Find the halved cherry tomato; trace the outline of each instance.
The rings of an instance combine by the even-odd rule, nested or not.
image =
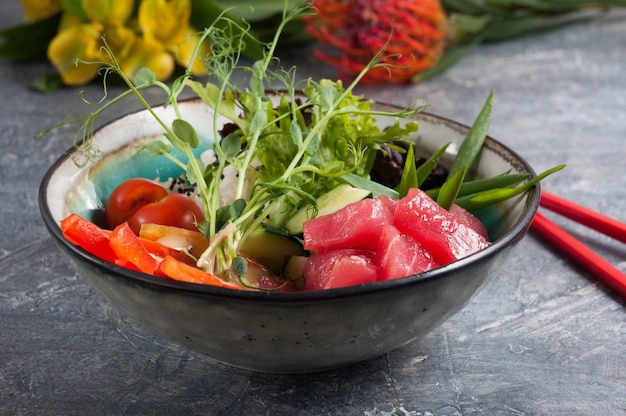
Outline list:
[[[202,210],[194,200],[183,194],[171,194],[157,201],[146,204],[137,210],[128,221],[131,228],[138,236],[143,223],[152,223],[176,227],[196,231],[198,230],[196,224],[205,220]]]
[[[108,199],[105,206],[105,219],[109,228],[113,229],[118,225],[128,220],[141,208],[147,204],[155,202],[165,198],[168,194],[167,190],[162,186],[151,180],[143,178],[132,178],[120,184],[112,193]]]

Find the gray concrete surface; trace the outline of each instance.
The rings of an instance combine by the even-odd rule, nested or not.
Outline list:
[[[32,139],[34,132],[86,109],[75,89],[64,89],[44,96],[27,88],[34,76],[51,69],[46,63],[20,64],[0,62],[0,412],[4,415],[164,415],[169,414],[429,416],[510,415],[626,415],[626,313],[623,301],[532,234],[525,238],[500,274],[459,314],[421,340],[379,358],[336,371],[306,376],[281,376],[257,374],[222,366],[155,336],[116,311],[76,274],[50,240],[40,219],[37,202],[38,184],[46,168],[70,145],[74,127],[63,128],[41,142]],[[526,157],[537,171],[565,162],[569,167],[546,181],[543,188],[626,222],[626,14],[619,11],[602,19],[558,31],[479,48],[444,75],[419,85],[366,87],[359,91],[378,100],[403,105],[418,97],[431,103],[431,112],[470,124],[492,87],[496,92],[491,134]],[[604,236],[567,221],[550,216],[621,269],[626,270],[626,248]],[[334,70],[315,61],[307,48],[283,52],[285,62],[297,63],[301,76],[335,77]],[[19,1],[0,3],[0,30],[21,21]],[[102,123],[139,106],[130,102],[105,115]],[[98,97],[101,86],[90,85],[84,89],[90,98]]]

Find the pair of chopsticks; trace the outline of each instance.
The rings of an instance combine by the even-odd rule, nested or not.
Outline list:
[[[620,296],[626,300],[626,275],[603,258],[540,213],[537,213],[531,227],[534,232],[561,251],[576,263]],[[626,243],[626,224],[577,204],[544,191],[542,191],[540,206],[613,238],[622,242]]]

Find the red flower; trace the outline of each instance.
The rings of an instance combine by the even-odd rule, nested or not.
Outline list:
[[[328,53],[321,50],[315,51],[316,57],[339,68],[339,78],[352,79],[360,73],[382,49],[381,63],[386,65],[373,68],[365,76],[362,81],[369,84],[382,83],[407,83],[417,74],[438,62],[445,48],[447,23],[445,13],[439,0],[312,0],[313,5],[318,13],[304,17],[307,32],[323,44],[330,46]]]

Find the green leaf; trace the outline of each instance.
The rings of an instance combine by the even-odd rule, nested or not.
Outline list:
[[[325,176],[330,176],[335,175],[339,173],[344,169],[345,163],[339,160],[335,160],[333,161],[327,162],[320,166],[320,170],[324,173]]]
[[[417,188],[419,184],[418,183],[414,153],[414,148],[413,143],[410,143],[407,153],[399,187],[398,192],[400,198],[406,196],[410,188]]]
[[[241,277],[245,275],[248,271],[248,262],[245,258],[238,256],[233,259],[232,264],[232,271],[239,277]]]
[[[458,193],[457,198],[485,191],[490,189],[508,187],[522,181],[528,177],[528,174],[503,174],[492,177],[470,181],[466,181],[462,184]],[[432,198],[436,200],[441,188],[435,188],[425,191]]]
[[[501,188],[491,189],[480,193],[457,199],[456,203],[469,211],[474,211],[494,204],[499,203],[530,190],[533,186],[548,176],[564,168],[566,166],[562,164],[547,170],[521,186],[513,188]]]
[[[220,207],[216,210],[215,214],[214,223],[215,221],[216,230],[218,231],[222,229],[230,222],[231,216],[229,211],[230,207],[228,205]],[[211,237],[211,235],[207,235],[207,237]]]
[[[248,127],[249,134],[253,134],[255,132],[260,132],[266,125],[268,121],[267,117],[267,113],[265,109],[261,108],[255,112],[250,123]]]
[[[233,16],[250,21],[255,21],[269,18],[278,14],[282,15],[283,10],[285,6],[283,0],[256,0],[253,2],[247,2],[242,4],[241,0],[219,0],[219,4],[228,9]],[[287,10],[293,9],[293,1],[292,4],[287,6]]]
[[[363,189],[371,192],[373,197],[376,197],[384,195],[394,199],[399,199],[399,193],[395,190],[373,181],[367,178],[353,174],[346,174],[341,177],[345,182],[357,188]]]
[[[532,33],[539,33],[554,30],[600,17],[601,13],[591,13],[583,15],[573,13],[562,13],[548,16],[534,15],[535,14],[508,17],[499,19],[494,19],[485,31],[484,42],[501,42],[527,34]]]
[[[460,189],[465,177],[467,170],[466,166],[462,166],[453,176],[446,180],[439,192],[436,202],[442,207],[447,210],[449,210],[455,202]]]
[[[210,107],[217,110],[222,115],[226,117],[230,120],[236,123],[242,128],[246,126],[247,122],[239,117],[237,108],[235,103],[235,99],[231,91],[225,92],[223,98],[219,87],[211,83],[203,84],[197,81],[192,80],[188,80],[186,85],[190,87],[198,96],[201,99]]]
[[[217,209],[216,214],[216,225],[218,230],[222,229],[225,225],[234,220],[240,217],[246,207],[246,202],[242,199],[238,199],[229,204],[221,207]]]
[[[181,140],[192,148],[196,148],[200,145],[200,140],[196,130],[190,123],[185,120],[181,119],[175,119],[172,124],[172,129],[175,135]]]
[[[302,130],[300,126],[297,121],[298,120],[290,120],[290,124],[289,129],[290,136],[294,142],[298,147],[301,147],[303,142]]]
[[[232,220],[238,219],[241,216],[247,205],[245,200],[240,198],[232,202],[229,206],[229,213]]]
[[[158,140],[153,140],[148,143],[145,147],[146,151],[152,156],[156,156],[169,153],[171,152],[171,148],[167,144],[162,141]]]
[[[241,149],[241,140],[240,136],[236,133],[231,133],[224,137],[221,142],[220,146],[225,156],[226,160],[231,160],[238,155]]]
[[[452,45],[447,49],[442,57],[434,66],[419,73],[411,80],[414,82],[421,82],[433,78],[449,69],[467,55],[481,43],[482,43],[487,35],[487,33],[483,31],[478,34],[469,42],[465,45],[461,46],[456,46]]]
[[[480,152],[485,141],[489,128],[491,120],[491,116],[493,105],[494,92],[492,89],[483,107],[474,122],[464,141],[462,142],[457,155],[449,171],[448,178],[451,178],[461,167],[466,166],[467,170],[471,168],[475,159]]]
[[[251,67],[252,71],[252,76],[250,80],[250,89],[255,95],[259,96],[263,96],[265,91],[265,86],[263,82],[264,76],[264,65],[263,61],[255,61]]]
[[[479,4],[475,1],[469,0],[442,0],[442,4],[447,11],[455,11],[464,13],[481,14],[487,13],[489,10],[484,6]]]
[[[2,42],[0,42],[0,59],[4,59],[23,62],[32,61],[43,60],[47,59],[47,51],[49,43],[58,31],[60,19],[60,14],[48,18],[37,22],[25,24],[6,29],[0,32],[0,38],[2,38]]]
[[[325,87],[320,91],[319,100],[319,105],[321,109],[324,113],[328,112],[333,106],[339,94],[337,88],[333,85],[329,85]]]
[[[199,158],[190,158],[188,161],[185,172],[186,177],[187,181],[190,185],[194,185],[200,183],[199,179],[196,174],[196,170],[194,169],[194,165],[198,167],[201,175],[205,168],[202,162]]]
[[[136,72],[135,79],[135,84],[138,86],[145,86],[157,81],[156,75],[153,71],[146,67],[143,67]]]
[[[316,155],[317,154],[320,147],[320,138],[319,134],[315,133],[312,137],[306,149],[305,153],[308,157],[312,157]]]
[[[186,151],[184,143],[178,138],[176,134],[169,132],[164,132],[164,137],[169,140],[169,141],[175,149],[183,153]]]
[[[485,14],[476,16],[477,15],[472,15],[456,13],[452,13],[449,17],[450,22],[454,26],[457,31],[461,31],[461,36],[466,33],[474,34],[484,30],[492,19],[490,15]]]
[[[443,146],[436,152],[432,155],[423,163],[417,168],[416,175],[418,186],[424,183],[428,177],[432,172],[437,165],[439,160],[443,155],[447,149],[449,143]]]
[[[282,47],[306,44],[314,42],[316,40],[311,35],[307,33],[304,22],[300,19],[287,22],[289,23],[285,24],[280,40],[279,38],[279,46]],[[258,36],[261,41],[266,42],[273,41],[276,32],[276,28],[280,23],[283,15],[276,15],[269,18],[257,21],[250,21],[254,34]]]

